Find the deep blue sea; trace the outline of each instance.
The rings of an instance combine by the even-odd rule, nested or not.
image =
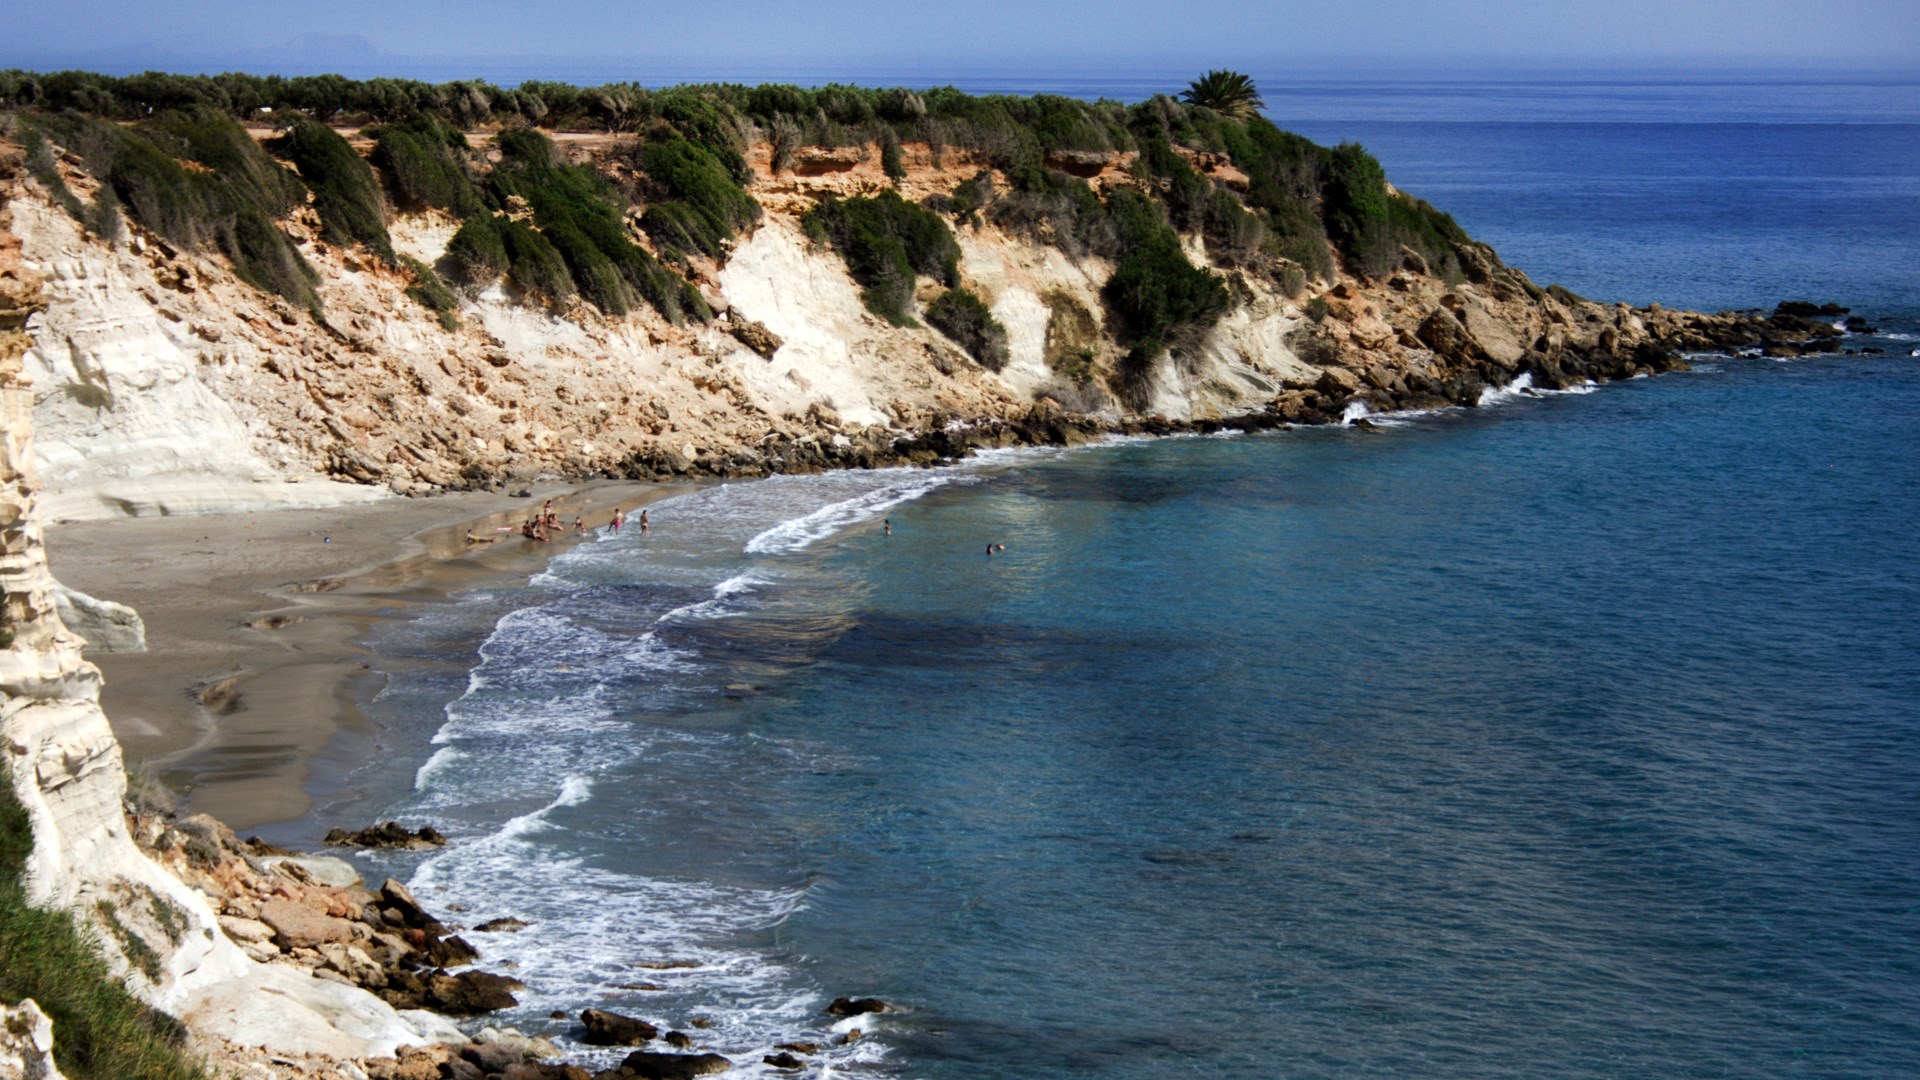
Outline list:
[[[1536,277],[1599,298],[1746,309],[1793,297],[1846,302],[1881,327],[1883,356],[1791,361],[1707,357],[1683,374],[1343,428],[992,454],[946,470],[855,473],[710,486],[651,505],[652,530],[580,544],[532,582],[482,591],[382,628],[370,645],[390,681],[321,810],[285,837],[391,816],[447,830],[451,848],[382,863],[464,924],[515,915],[528,929],[467,936],[531,986],[506,1023],[566,1034],[548,1013],[603,1006],[690,1031],[756,1076],[775,1043],[866,1036],[819,1052],[803,1075],[926,1078],[1920,1076],[1920,357],[1920,83],[1708,80],[1374,84],[1262,80],[1275,119],[1323,142],[1362,141],[1401,187],[1437,203]],[[835,1023],[820,1010],[837,995],[878,995],[901,1011]]]

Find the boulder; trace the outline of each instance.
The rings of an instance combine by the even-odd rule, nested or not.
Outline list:
[[[273,929],[265,923],[252,919],[229,915],[220,915],[218,921],[228,936],[241,943],[259,943],[271,940],[274,935]]]
[[[657,1037],[659,1033],[658,1028],[642,1020],[603,1010],[589,1008],[582,1011],[580,1018],[586,1030],[583,1041],[589,1045],[604,1046],[641,1045]]]
[[[729,320],[728,331],[737,340],[763,358],[771,360],[785,342],[763,324],[756,321],[736,316]]]
[[[798,1070],[804,1068],[806,1063],[788,1051],[763,1057],[763,1062],[768,1065],[782,1070]]]
[[[261,859],[261,864],[269,869],[303,883],[320,885],[332,888],[349,888],[361,882],[361,876],[357,869],[345,860],[322,856],[272,856]]]
[[[448,1015],[475,1015],[511,1007],[518,1002],[510,990],[524,988],[518,981],[490,973],[469,971],[454,976],[439,971],[425,979],[426,1003],[433,1008]]]
[[[684,1080],[723,1073],[732,1067],[732,1061],[718,1054],[691,1055],[636,1051],[622,1060],[620,1067],[641,1080]]]
[[[274,897],[262,904],[259,921],[271,928],[275,942],[283,949],[310,948],[329,942],[348,942],[354,940],[352,924],[345,920],[331,917],[298,903]]]
[[[1361,382],[1354,372],[1344,368],[1330,367],[1323,370],[1316,384],[1316,388],[1322,393],[1337,398],[1349,396],[1359,391]]]
[[[54,599],[57,613],[62,624],[86,639],[89,653],[124,653],[145,651],[146,644],[143,620],[134,609],[122,604],[98,599],[56,583]]]
[[[474,1043],[501,1046],[516,1051],[525,1059],[557,1058],[560,1052],[556,1046],[547,1039],[526,1035],[515,1028],[496,1028],[484,1026],[472,1036]]]
[[[888,1003],[878,998],[860,998],[856,999],[843,997],[834,1000],[825,1010],[828,1015],[844,1018],[873,1013],[882,1013],[892,1011],[893,1007]]]
[[[380,908],[383,918],[409,928],[421,929],[438,923],[428,915],[406,887],[395,879],[389,878],[383,882],[380,892]]]

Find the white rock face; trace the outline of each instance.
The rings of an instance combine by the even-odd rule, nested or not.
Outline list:
[[[41,433],[39,465],[46,487],[43,510],[54,520],[330,505],[384,497],[381,489],[345,484],[287,469],[258,455],[243,417],[201,377],[201,351],[208,343],[195,337],[187,322],[168,320],[130,252],[85,239],[67,215],[34,199],[14,199],[10,204],[25,263],[45,277],[48,307],[30,326],[35,342],[25,359],[25,372],[34,387],[34,420]]]
[[[25,1080],[65,1080],[52,1058],[53,1046],[52,1022],[29,997],[13,1008],[0,1004],[0,1076],[15,1077]]]
[[[790,220],[778,219],[766,222],[736,250],[718,279],[734,311],[763,324],[785,342],[770,361],[757,361],[764,376],[752,384],[782,411],[800,412],[817,400],[836,410],[845,423],[886,424],[884,373],[887,365],[875,362],[870,342],[880,321],[863,307],[858,288],[835,253],[810,251],[806,237]]]

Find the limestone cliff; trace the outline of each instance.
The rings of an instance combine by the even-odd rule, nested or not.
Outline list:
[[[26,328],[46,301],[39,276],[24,264],[7,216],[19,206],[0,203],[0,592],[0,744],[5,748],[7,780],[32,825],[34,844],[24,882],[33,903],[67,909],[95,926],[130,988],[159,1008],[187,1020],[196,1032],[245,1045],[358,1057],[389,1053],[398,1045],[461,1037],[447,1023],[425,1014],[402,1015],[372,995],[281,966],[257,964],[223,933],[205,897],[147,858],[134,844],[123,805],[127,785],[119,747],[98,704],[100,673],[80,656],[83,642],[58,617],[55,583],[47,571],[35,460],[31,389],[21,363],[31,341]]]
[[[321,504],[559,475],[753,474],[937,458],[975,441],[1001,443],[1145,423],[1147,429],[1247,415],[1262,424],[1338,420],[1354,399],[1378,409],[1475,403],[1483,389],[1527,374],[1544,386],[1664,368],[1675,350],[1753,338],[1742,319],[1605,306],[1542,291],[1480,244],[1459,247],[1464,274],[1436,277],[1413,251],[1383,279],[1341,275],[1289,297],[1269,276],[1232,271],[1189,236],[1188,256],[1224,271],[1234,294],[1233,310],[1205,333],[1120,378],[1121,357],[1100,292],[1113,267],[977,220],[957,225],[963,279],[1007,329],[1009,362],[991,372],[931,328],[894,326],[868,311],[839,256],[808,241],[800,218],[822,196],[897,190],[911,201],[944,194],[980,168],[956,153],[939,163],[922,147],[906,147],[906,176],[896,184],[859,148],[776,171],[764,146],[747,155],[763,217],[719,265],[696,255],[686,271],[718,315],[712,323],[674,326],[651,310],[613,318],[578,300],[556,311],[519,301],[500,286],[465,296],[452,329],[411,298],[401,269],[324,241],[310,207],[284,223],[317,273],[323,320],[239,280],[222,258],[174,249],[133,224],[113,243],[87,233],[32,180],[14,178],[14,226],[25,262],[47,278],[47,303],[25,357],[50,517],[67,518]],[[395,250],[430,264],[443,255],[455,223],[434,212],[398,215],[390,224]],[[1075,165],[1101,190],[1140,181],[1115,154]],[[574,159],[595,162],[617,139],[609,135],[564,141]],[[1233,185],[1232,166],[1195,159],[1212,183]],[[922,280],[920,302],[939,291]]]

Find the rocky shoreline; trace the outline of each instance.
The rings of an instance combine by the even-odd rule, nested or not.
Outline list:
[[[405,885],[391,878],[370,889],[351,864],[339,858],[296,853],[253,837],[243,840],[206,814],[174,819],[166,814],[129,807],[132,836],[145,854],[209,898],[222,931],[256,962],[297,968],[316,978],[368,990],[398,1010],[425,1010],[449,1017],[472,1018],[512,1007],[525,984],[508,975],[479,969],[480,951],[460,936],[459,928],[428,912]],[[596,1070],[565,1061],[553,1041],[509,1028],[482,1026],[467,1045],[444,1043],[399,1048],[395,1055],[354,1061],[369,1080],[610,1080],[691,1078],[728,1071],[735,1062],[702,1046],[698,1032],[709,1024],[703,1017],[689,1016],[683,1028],[664,1031],[645,1020],[587,1007],[574,1018],[555,1013],[553,1032],[594,1047],[643,1047],[659,1041],[668,1051],[637,1049],[612,1068]],[[329,844],[404,849],[438,846],[446,841],[429,827],[413,831],[391,822],[350,833],[337,829]],[[344,1063],[327,1055],[270,1055],[279,1076],[329,1077],[340,1075]],[[782,1043],[763,1063],[782,1069],[801,1069],[820,1043]],[[837,998],[825,1015],[842,1019],[892,1010],[888,1003],[872,998]],[[225,1042],[202,1047],[229,1065],[258,1064],[260,1051]],[[503,917],[473,927],[485,932],[517,931],[527,924]],[[857,1030],[842,1035],[843,1043],[859,1038]]]
[[[1446,362],[1443,375],[1400,372],[1387,366],[1331,365],[1312,380],[1289,380],[1262,409],[1213,418],[1173,419],[1161,415],[1114,417],[1072,412],[1044,399],[1016,416],[973,419],[938,413],[915,418],[918,434],[881,426],[842,425],[831,409],[817,408],[808,414],[819,433],[774,436],[729,455],[686,455],[663,447],[630,456],[616,475],[637,481],[693,478],[746,479],[778,474],[906,466],[929,467],[995,448],[1080,445],[1104,435],[1147,436],[1265,431],[1342,423],[1355,403],[1371,414],[1479,405],[1483,395],[1528,375],[1535,390],[1562,390],[1586,383],[1603,383],[1688,369],[1687,353],[1750,353],[1779,358],[1842,354],[1847,334],[1874,332],[1862,320],[1844,331],[1825,319],[1849,314],[1842,305],[1784,301],[1773,311],[1699,313],[1619,307],[1620,314],[1644,324],[1645,339],[1626,346],[1618,333],[1601,331],[1590,345],[1573,344],[1562,334],[1544,335],[1517,359],[1504,359],[1484,345],[1444,304],[1419,327],[1418,340]]]

